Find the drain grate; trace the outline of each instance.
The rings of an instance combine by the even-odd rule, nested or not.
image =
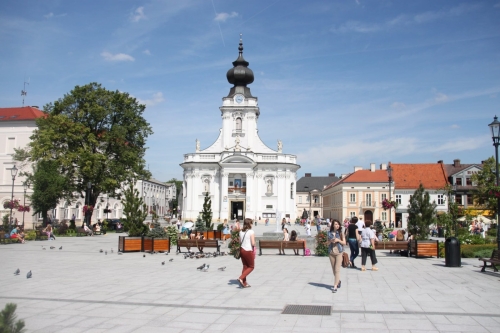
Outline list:
[[[287,305],[284,309],[282,313],[283,314],[287,314],[308,315],[331,315],[331,306],[322,306],[300,305]]]

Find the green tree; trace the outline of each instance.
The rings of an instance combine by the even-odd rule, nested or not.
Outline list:
[[[498,192],[499,189],[496,185],[496,162],[494,157],[490,157],[484,162],[482,166],[482,170],[477,173],[472,175],[472,181],[477,184],[477,186],[473,194],[475,199],[477,203],[484,206],[484,208],[490,211],[495,215],[497,214],[497,197],[492,192]]]
[[[436,202],[431,202],[429,193],[424,188],[422,184],[420,184],[418,189],[414,193],[411,198],[408,207],[408,211],[409,215],[408,220],[408,226],[409,230],[415,239],[422,240],[428,239],[430,231],[429,226],[435,222],[435,210],[437,206]]]
[[[16,150],[15,159],[22,162],[35,162],[41,160],[53,160],[58,166],[59,173],[68,179],[64,196],[71,197],[76,193],[85,194],[88,181],[92,184],[89,202],[93,207],[101,193],[119,197],[117,191],[127,179],[135,178],[150,179],[150,174],[145,168],[145,145],[147,137],[153,133],[149,124],[142,115],[146,107],[138,103],[136,99],[126,93],[107,90],[97,83],[91,83],[83,86],[77,86],[61,99],[43,106],[46,116],[37,119],[38,128],[31,137],[31,141],[25,150]]]
[[[28,176],[28,181],[33,184],[33,192],[30,197],[34,215],[41,213],[43,218],[43,224],[46,225],[47,221],[47,212],[56,207],[62,197],[63,199],[65,190],[68,186],[68,178],[59,174],[59,167],[56,161],[50,160],[42,160],[34,165],[32,174]]]
[[[203,220],[201,216],[199,215],[195,223],[195,227],[196,231],[206,231],[207,229],[206,224]]]
[[[130,182],[128,187],[124,191],[124,199],[122,200],[123,208],[123,213],[125,216],[124,226],[124,230],[128,232],[128,235],[136,237],[140,236],[144,236],[149,230],[148,226],[144,222],[148,214],[147,207],[144,203],[142,198],[141,198],[137,189],[133,188],[133,183],[135,182]]]
[[[212,212],[211,203],[211,199],[208,192],[205,195],[204,199],[203,210],[201,213],[202,219],[205,223],[207,230],[213,230],[212,216],[213,216]]]
[[[16,321],[16,317],[15,312],[18,305],[11,303],[7,303],[4,309],[0,313],[0,333],[21,333],[26,332],[24,328],[25,324],[23,320]]]

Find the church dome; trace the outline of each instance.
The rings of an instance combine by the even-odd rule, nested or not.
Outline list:
[[[239,55],[237,59],[232,63],[234,67],[228,70],[226,75],[227,79],[230,84],[234,84],[234,86],[241,86],[245,87],[250,84],[254,81],[254,75],[252,70],[248,67],[249,63],[243,58],[243,45],[242,40],[240,35],[240,40],[238,49],[239,51]]]

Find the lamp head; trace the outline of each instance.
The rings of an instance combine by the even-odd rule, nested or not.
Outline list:
[[[389,163],[389,166],[387,168],[387,173],[390,181],[391,179],[392,181],[392,173],[393,169]]]
[[[487,126],[489,126],[491,131],[492,137],[494,144],[498,144],[500,140],[500,123],[498,120],[497,116],[495,116],[494,119],[494,121]]]
[[[14,180],[17,174],[18,170],[15,164],[14,165],[11,169],[11,175],[13,180]]]

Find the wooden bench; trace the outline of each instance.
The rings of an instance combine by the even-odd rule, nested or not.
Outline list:
[[[281,255],[281,253],[285,254],[284,248],[285,249],[303,250],[303,256],[305,253],[305,241],[297,240],[299,241],[290,241],[270,240],[260,240],[259,243],[259,255],[262,255],[262,249],[279,249]]]
[[[220,253],[220,245],[218,240],[209,240],[205,239],[201,240],[193,239],[182,239],[178,238],[177,241],[177,252],[181,253],[181,247],[185,247],[189,251],[191,247],[196,247],[201,253],[203,249],[204,248],[215,248],[217,249],[216,253]]]
[[[9,237],[10,238],[5,238],[5,234],[7,234],[3,231],[0,231],[0,243],[5,244],[10,244],[14,242],[12,241],[17,241],[17,238],[16,240],[12,239]]]
[[[490,267],[494,269],[494,272],[498,272],[498,270],[496,267],[496,265],[500,265],[500,258],[498,250],[494,250],[493,249],[492,254],[490,259],[484,258],[477,259],[484,262],[483,268],[482,266],[481,272],[485,272],[486,267]],[[487,263],[490,263],[490,265],[487,265]]]
[[[93,235],[102,235],[102,231],[93,231]]]
[[[375,250],[388,250],[395,251],[399,250],[408,251],[408,255],[406,256],[409,256],[409,246],[408,241],[388,241],[382,242],[378,241],[380,242],[375,242]]]
[[[35,230],[36,234],[35,241],[38,240],[48,240],[48,238],[47,234],[40,229],[36,229],[38,230]]]
[[[435,257],[439,258],[439,241],[427,240],[413,240],[409,242],[409,255],[417,257]]]
[[[85,232],[84,228],[80,227],[77,227],[76,229],[76,233],[77,237],[82,236],[86,236],[88,235],[87,232]]]

